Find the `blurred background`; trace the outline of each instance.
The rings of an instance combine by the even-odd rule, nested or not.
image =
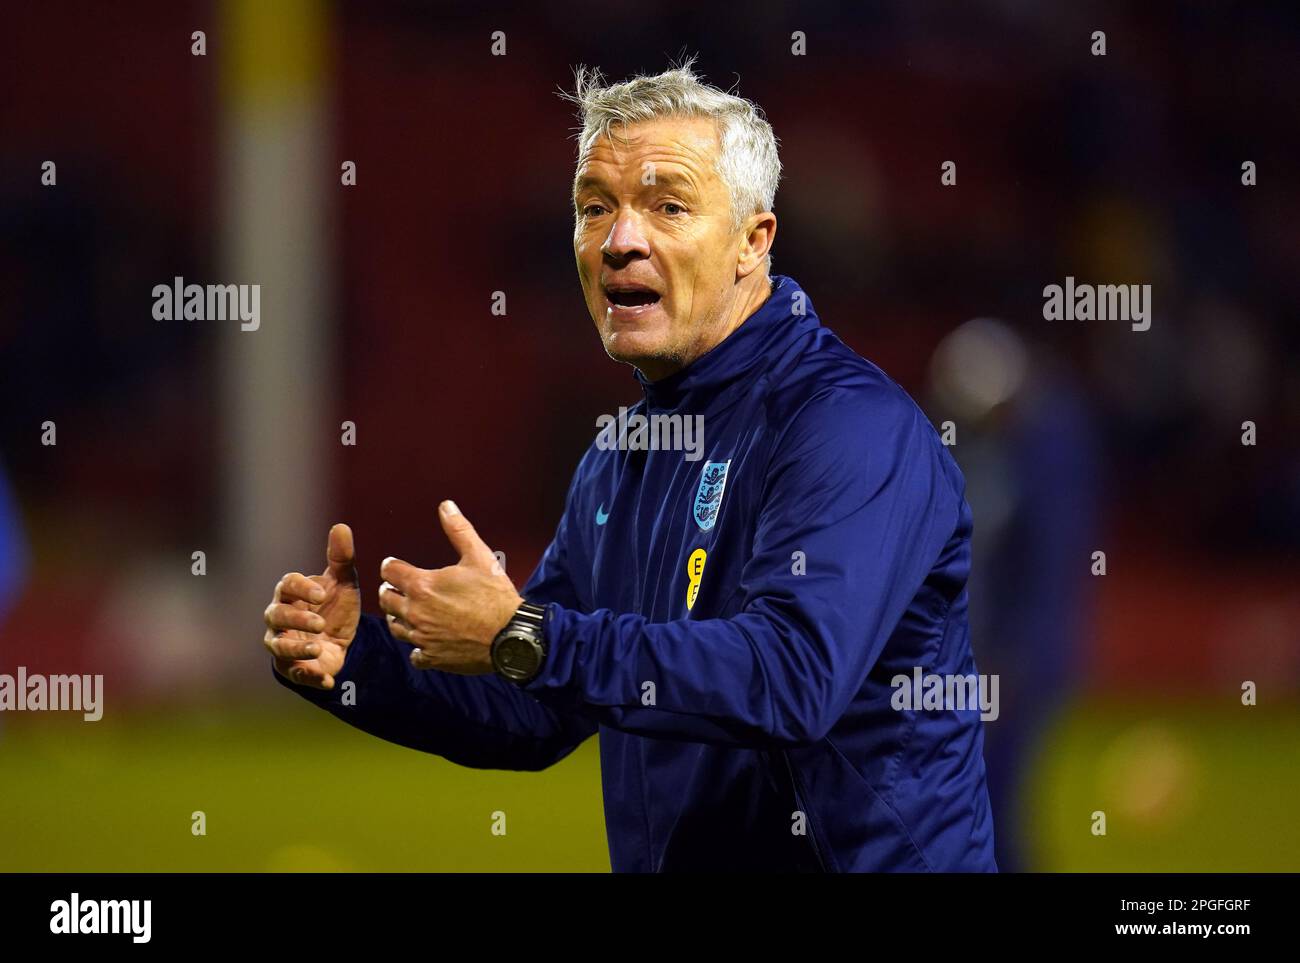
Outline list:
[[[1000,674],[1001,717],[985,726],[1001,867],[1036,870],[1297,870],[1300,862],[1300,192],[1296,183],[1299,15],[1293,5],[981,2],[969,4],[750,2],[725,12],[686,2],[504,6],[418,2],[53,3],[7,7],[0,56],[0,673],[104,673],[104,719],[91,724],[72,713],[0,713],[0,870],[608,870],[595,739],[546,773],[475,772],[359,734],[276,685],[261,645],[261,612],[285,570],[320,571],[330,523],[353,525],[368,611],[387,554],[430,567],[452,562],[434,511],[454,497],[522,585],[552,535],[571,473],[603,414],[640,398],[631,370],[606,359],[586,313],[572,260],[573,109],[556,95],[583,62],[618,80],[694,52],[706,80],[759,102],[783,145],[774,272],[796,278],[826,325],[903,385],[939,424],[951,420],[975,518],[974,647],[981,672]],[[1044,321],[1042,288],[1065,279],[1153,285],[1150,331],[1119,321]],[[242,333],[238,321],[154,321],[152,287],[184,282],[261,284],[261,328]],[[488,831],[494,810],[510,817],[506,837]],[[206,813],[207,836],[191,835],[193,812]],[[956,163],[956,186],[939,183],[944,161]],[[1106,56],[1092,55],[1094,30],[1106,32]]]

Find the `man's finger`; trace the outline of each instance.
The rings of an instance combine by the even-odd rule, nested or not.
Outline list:
[[[413,644],[412,637],[412,630],[408,623],[393,615],[387,615],[386,622],[391,635],[400,640]]]
[[[445,500],[439,507],[439,517],[446,536],[463,561],[487,571],[492,571],[493,566],[497,564],[497,559],[485,542],[480,538],[472,525],[460,511],[453,500]]]
[[[297,608],[290,604],[282,603],[271,603],[264,612],[264,620],[269,629],[280,632],[297,629],[304,632],[317,633],[324,631],[326,624],[323,618],[310,610]]]
[[[309,662],[281,660],[276,660],[275,664],[277,671],[297,684],[328,690],[334,688],[334,677],[320,668],[318,662]]]
[[[387,557],[381,564],[380,575],[397,594],[411,596],[417,587],[419,578],[423,575],[424,571],[402,560],[392,557]]]
[[[318,604],[325,600],[326,592],[321,586],[310,578],[300,573],[289,573],[283,577],[277,585],[275,598],[276,602],[291,603],[297,601]]]
[[[410,653],[409,660],[413,667],[419,670],[429,670],[434,668],[434,664],[432,660],[423,650],[416,648]]]
[[[389,615],[405,619],[408,610],[409,600],[405,595],[393,589],[391,584],[386,581],[381,584],[378,594],[380,609]]]
[[[353,533],[348,525],[341,523],[333,525],[329,533],[327,551],[327,570],[339,583],[355,584],[357,580],[355,565]]]
[[[320,643],[312,640],[295,639],[280,635],[268,629],[264,639],[264,647],[277,659],[291,661],[316,659],[320,654]]]

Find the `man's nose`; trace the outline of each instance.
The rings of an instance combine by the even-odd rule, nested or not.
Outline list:
[[[603,254],[609,257],[621,260],[634,256],[648,257],[650,253],[648,242],[642,229],[638,215],[634,211],[624,210],[617,214],[608,236],[601,249]]]

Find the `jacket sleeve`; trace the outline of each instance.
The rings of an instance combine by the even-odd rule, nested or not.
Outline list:
[[[539,770],[558,762],[598,729],[597,722],[579,711],[550,708],[496,674],[466,676],[413,668],[408,661],[412,646],[393,637],[381,617],[363,615],[333,690],[322,690],[298,685],[271,670],[277,681],[350,725],[393,743],[439,755],[467,767],[518,770]],[[579,600],[567,570],[567,509],[556,536],[521,594],[533,601],[577,605]]]
[[[842,716],[956,528],[962,499],[960,476],[927,419],[892,382],[887,386],[823,389],[800,408],[775,443],[762,490],[751,555],[741,571],[742,609],[733,617],[651,623],[644,616],[600,610],[585,614],[560,604],[548,605],[545,629],[550,650],[542,672],[524,688],[556,708],[584,708],[605,725],[634,734],[746,747],[788,747],[819,741]],[[641,704],[646,682],[654,682],[654,705]]]
[[[298,685],[271,670],[278,682],[352,726],[396,744],[435,754],[466,767],[515,770],[540,770],[560,761],[596,730],[595,722],[572,712],[560,712],[542,705],[509,682],[493,674],[466,676],[413,668],[408,660],[412,646],[393,638],[380,618],[364,614],[333,689],[327,691]]]

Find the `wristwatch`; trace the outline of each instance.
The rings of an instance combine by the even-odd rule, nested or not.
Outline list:
[[[543,631],[545,607],[524,601],[519,607],[508,623],[496,636],[491,646],[490,655],[493,668],[497,674],[521,686],[535,678],[541,670],[546,656],[546,649]]]

